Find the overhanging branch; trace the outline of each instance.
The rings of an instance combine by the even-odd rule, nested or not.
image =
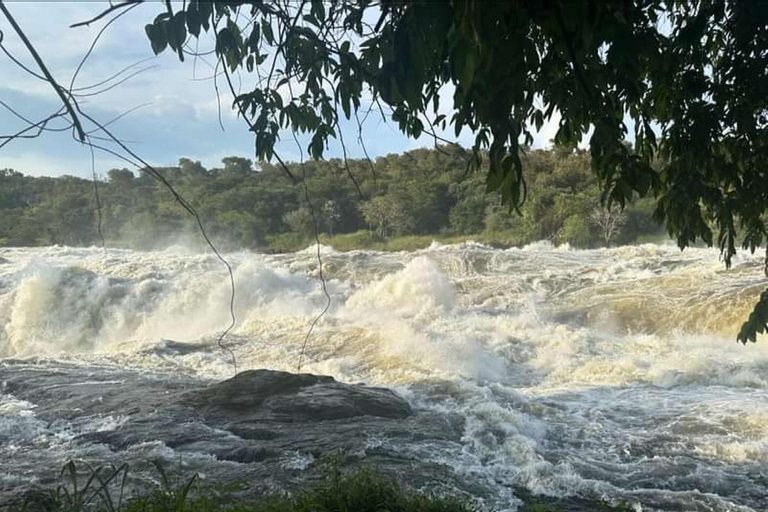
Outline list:
[[[79,118],[70,100],[64,92],[64,90],[56,81],[48,69],[40,56],[23,31],[9,11],[2,0],[0,0],[0,12],[2,12],[16,33],[23,42],[37,64],[46,79],[52,86],[61,100],[73,122],[73,126],[77,133],[80,142],[85,142],[86,135]]]

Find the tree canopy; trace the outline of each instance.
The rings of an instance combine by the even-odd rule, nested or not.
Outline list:
[[[386,112],[405,134],[413,137],[469,129],[475,136],[468,167],[479,169],[487,153],[486,187],[499,192],[505,205],[519,211],[527,197],[521,152],[532,140],[532,132],[551,119],[559,119],[555,143],[568,146],[588,141],[591,164],[608,208],[625,205],[639,195],[655,198],[655,216],[683,248],[699,240],[718,245],[728,267],[738,245],[753,251],[768,238],[763,217],[768,201],[768,94],[768,3],[748,0],[639,0],[620,2],[597,0],[422,1],[418,0],[266,0],[215,2],[193,0],[177,5],[170,2],[150,4],[161,11],[145,29],[154,52],[174,51],[180,59],[195,58],[188,41],[212,33],[218,65],[236,98],[234,104],[254,135],[256,159],[277,162],[288,172],[275,146],[282,133],[309,134],[308,154],[321,160],[332,137],[344,142],[339,125],[340,116],[358,121],[372,109]],[[743,343],[768,329],[768,297],[764,296],[737,338]],[[130,0],[112,6],[94,22],[142,1]],[[237,72],[246,92],[237,93],[231,82]]]
[[[217,245],[229,249],[253,249],[263,252],[301,251],[313,242],[316,227],[322,241],[340,249],[401,249],[427,247],[433,239],[456,242],[469,239],[499,247],[520,246],[544,239],[581,248],[664,238],[661,228],[652,220],[651,198],[634,200],[618,217],[600,207],[600,195],[596,179],[589,167],[589,157],[582,151],[571,152],[536,150],[523,154],[523,164],[529,184],[529,196],[520,216],[502,206],[498,194],[486,192],[482,173],[465,174],[468,151],[456,145],[388,155],[371,162],[361,159],[338,159],[285,164],[298,180],[294,184],[278,166],[263,163],[256,172],[250,159],[226,156],[221,165],[210,169],[184,157],[174,166],[157,168],[178,193],[197,208]],[[162,249],[179,243],[188,244],[197,239],[197,226],[162,183],[143,173],[136,174],[126,169],[112,169],[98,184],[101,207],[96,207],[92,181],[73,177],[33,177],[0,168],[0,245],[100,245],[99,225],[108,246],[125,246],[137,249]],[[362,196],[347,175],[347,169],[354,174]],[[309,205],[303,193],[304,183],[311,192]],[[369,171],[373,164],[376,178]]]

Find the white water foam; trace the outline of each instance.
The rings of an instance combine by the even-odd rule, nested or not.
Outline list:
[[[734,342],[735,331],[765,284],[759,255],[740,255],[731,271],[724,271],[715,251],[650,245],[581,251],[540,242],[521,249],[497,250],[479,244],[439,245],[415,253],[337,252],[321,246],[332,307],[319,323],[306,348],[304,371],[329,374],[341,380],[395,387],[417,407],[461,415],[465,422],[461,444],[424,445],[418,457],[443,463],[495,490],[511,511],[517,506],[511,490],[516,484],[550,495],[583,494],[611,499],[638,499],[703,510],[760,510],[754,496],[767,463],[768,349],[764,341],[744,347]],[[228,356],[212,342],[230,320],[228,274],[212,256],[169,251],[150,253],[110,250],[106,257],[97,249],[44,248],[4,250],[0,255],[10,261],[0,267],[0,355],[7,357],[45,357],[75,364],[120,364],[158,371],[192,373],[209,379],[232,374]],[[243,253],[229,255],[235,269],[237,326],[227,341],[242,368],[268,368],[294,371],[310,322],[324,307],[325,298],[317,278],[316,246],[298,253],[272,256]],[[0,407],[0,436],[46,435],[47,426],[35,423],[32,407],[4,398]],[[75,429],[115,428],[122,419],[115,415]]]

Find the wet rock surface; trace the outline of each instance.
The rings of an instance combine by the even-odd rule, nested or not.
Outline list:
[[[67,450],[93,454],[84,460],[92,465],[127,462],[138,468],[154,458],[165,459],[170,466],[182,465],[181,472],[197,472],[217,485],[240,484],[240,496],[251,497],[267,492],[290,490],[322,477],[327,471],[326,459],[333,458],[340,466],[368,465],[384,473],[406,478],[417,487],[466,489],[474,494],[479,491],[459,482],[445,465],[420,461],[415,455],[414,445],[458,443],[463,430],[461,418],[413,410],[407,401],[388,389],[340,383],[330,377],[263,370],[245,371],[223,382],[207,382],[191,377],[162,375],[109,368],[56,367],[8,361],[0,366],[0,392],[31,404],[35,420],[58,427],[54,436],[68,433]],[[16,461],[26,467],[13,466],[12,473],[26,472],[36,487],[54,484],[60,466],[28,464],[36,458],[28,456],[42,441],[37,437],[29,440],[25,456],[0,462],[0,471],[9,471]],[[20,485],[0,482],[0,504],[25,491]],[[134,484],[139,487],[152,476],[137,469]]]
[[[405,418],[411,414],[411,409],[407,402],[387,389],[348,385],[337,382],[331,377],[306,374],[295,374],[265,370],[253,370],[243,372],[228,380],[188,394],[185,398],[206,414],[240,424],[264,422],[276,422],[329,421],[367,416],[392,419]]]

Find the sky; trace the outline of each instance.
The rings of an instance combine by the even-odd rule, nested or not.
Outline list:
[[[74,86],[82,96],[78,101],[87,112],[103,124],[131,111],[108,126],[110,130],[145,160],[156,166],[176,165],[180,156],[200,161],[208,168],[218,166],[224,156],[239,156],[254,159],[253,139],[242,119],[236,117],[225,82],[219,80],[220,104],[217,100],[211,59],[199,59],[194,63],[188,58],[183,64],[168,50],[155,58],[143,29],[159,11],[157,2],[150,2],[134,8],[107,29],[79,74]],[[91,18],[109,5],[103,1],[69,2],[9,1],[4,3],[29,38],[59,83],[68,86],[77,67],[104,23],[96,23],[88,27],[69,28],[71,24]],[[94,172],[102,177],[110,169],[131,166],[111,155],[97,151],[92,162],[89,148],[72,139],[70,131],[45,133],[34,139],[18,139],[0,149],[0,168],[11,168],[29,175],[72,175],[88,177]],[[23,116],[36,122],[57,110],[61,104],[50,85],[23,71],[4,54],[0,54],[0,100]],[[421,147],[433,147],[435,141],[428,134],[415,141],[400,133],[396,124],[371,114],[363,128],[365,147],[371,158]],[[0,31],[4,33],[3,46],[17,58],[36,71],[35,63],[5,18],[0,15]],[[358,127],[354,119],[341,125],[349,157],[364,157],[363,149],[358,140]],[[146,69],[128,81],[102,94],[86,96],[105,87],[92,87],[131,65],[136,65],[122,76]],[[11,135],[26,125],[0,104],[0,135]],[[298,161],[303,155],[288,132],[276,148],[285,161]],[[535,137],[534,147],[545,147],[556,132],[556,120],[552,119]],[[440,133],[446,138],[470,147],[473,135],[465,131],[458,138],[452,133]],[[341,145],[330,144],[327,157],[342,157]],[[201,36],[200,49],[210,48],[210,35]],[[245,91],[252,76],[244,74],[241,84]]]

